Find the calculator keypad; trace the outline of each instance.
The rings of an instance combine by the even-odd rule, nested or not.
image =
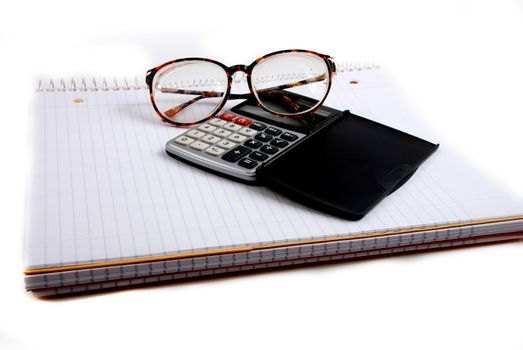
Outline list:
[[[299,136],[272,126],[230,113],[223,113],[219,117],[211,119],[207,122],[197,126],[177,137],[174,141],[180,148],[187,147],[194,152],[201,152],[208,157],[216,158],[226,163],[248,170],[254,169],[282,149],[299,139]]]

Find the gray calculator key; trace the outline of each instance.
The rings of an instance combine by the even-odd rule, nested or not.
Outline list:
[[[228,139],[234,142],[238,142],[239,143],[244,141],[248,138],[247,137],[239,134],[233,134],[228,137]]]
[[[211,132],[215,130],[216,128],[216,126],[213,126],[208,124],[205,124],[198,126],[198,130],[205,132]]]
[[[196,141],[192,143],[191,143],[190,147],[195,149],[198,150],[202,151],[209,147],[209,144],[200,141]]]
[[[192,143],[195,140],[191,138],[184,135],[180,136],[181,137],[176,138],[175,142],[182,145],[188,145]]]
[[[209,121],[209,124],[214,125],[212,126],[221,127],[228,123],[227,122],[218,118],[214,118]]]
[[[206,133],[195,129],[192,129],[186,133],[187,136],[196,139],[198,139],[206,135]]]
[[[229,140],[221,140],[215,145],[228,150],[233,148],[238,145],[236,144],[238,143],[233,142]]]
[[[210,146],[212,147],[207,148],[205,152],[209,154],[214,156],[218,156],[224,153],[225,151],[224,149],[214,146]]]
[[[257,132],[253,129],[249,128],[243,128],[239,130],[239,134],[241,134],[245,136],[251,137],[255,135],[256,135]]]
[[[239,125],[232,122],[228,122],[224,127],[226,129],[230,131],[237,131],[241,129],[242,127]]]
[[[201,141],[208,143],[213,144],[219,141],[221,141],[221,138],[218,137],[213,135],[208,134],[202,138],[201,137]]]
[[[219,137],[226,137],[232,134],[232,132],[224,129],[222,129],[221,128],[214,131],[213,134]]]

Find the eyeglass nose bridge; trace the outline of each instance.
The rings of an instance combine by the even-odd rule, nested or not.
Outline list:
[[[249,67],[245,65],[234,65],[229,67],[228,68],[228,72],[234,82],[237,83],[241,82],[243,80],[248,78],[249,74]]]
[[[246,65],[241,64],[237,64],[229,67],[228,68],[229,73],[232,75],[237,72],[243,72],[246,74],[248,74],[249,67]]]

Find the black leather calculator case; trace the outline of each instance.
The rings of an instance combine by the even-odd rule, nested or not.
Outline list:
[[[393,192],[409,179],[424,160],[428,158],[439,146],[408,134],[345,111],[342,116],[303,142],[266,165],[258,171],[262,183],[290,197],[315,208],[356,221],[361,218],[380,201]]]

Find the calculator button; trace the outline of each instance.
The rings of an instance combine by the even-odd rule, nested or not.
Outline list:
[[[286,147],[289,143],[286,141],[279,139],[275,139],[270,142],[271,145],[281,148]]]
[[[180,136],[174,141],[177,143],[183,145],[188,145],[194,141],[195,140],[186,136]]]
[[[273,137],[268,135],[264,133],[260,133],[255,136],[255,139],[259,140],[263,142],[267,142],[271,140],[272,140]]]
[[[271,155],[276,153],[278,152],[278,148],[270,145],[265,145],[261,147],[260,150],[261,151],[263,152]]]
[[[195,141],[189,146],[194,149],[202,151],[209,147],[209,144],[199,141]]]
[[[229,123],[228,123],[223,127],[226,129],[232,131],[237,131],[242,128],[241,127],[241,126],[231,122]]]
[[[232,132],[224,129],[218,129],[214,131],[213,134],[220,137],[226,137],[232,134]]]
[[[193,129],[186,133],[186,135],[192,138],[198,139],[206,135],[204,132]]]
[[[258,161],[263,161],[267,159],[268,157],[268,155],[260,152],[259,151],[255,151],[249,154],[249,158],[251,158]]]
[[[228,150],[238,145],[234,142],[227,140],[220,140],[216,145],[227,150]]]
[[[227,122],[227,121],[216,118],[209,120],[209,124],[214,125],[212,126],[220,127],[224,126]]]
[[[201,139],[202,141],[213,144],[221,140],[222,139],[218,137],[213,135],[208,134],[202,138]]]
[[[239,130],[239,133],[245,136],[251,137],[255,135],[257,132],[254,130],[250,128],[241,128],[243,129]]]
[[[252,120],[249,119],[244,117],[239,117],[235,119],[234,118],[234,123],[238,124],[242,126],[246,126],[252,123]]]
[[[215,130],[216,128],[217,127],[208,124],[204,124],[199,126],[198,125],[198,130],[206,132],[211,132]]]
[[[227,121],[233,121],[236,117],[236,115],[229,113],[224,113],[220,115],[220,119]]]
[[[228,137],[228,139],[234,142],[236,142],[240,143],[246,140],[247,138],[248,137],[237,134],[233,134]]]
[[[257,166],[258,164],[257,162],[253,160],[248,158],[244,158],[239,161],[238,164],[239,165],[245,168],[250,169],[251,169]]]
[[[286,132],[284,132],[280,137],[285,140],[290,141],[295,141],[298,137],[299,136]]]
[[[265,132],[266,133],[273,136],[277,136],[282,133],[282,131],[278,129],[273,127],[270,127],[266,129]]]
[[[226,153],[222,156],[222,159],[231,162],[235,162],[247,154],[251,152],[251,150],[246,147],[240,145],[234,149]]]
[[[260,147],[261,145],[262,147],[262,142],[253,139],[249,139],[243,144],[246,146],[250,148],[254,148],[255,149]]]
[[[253,122],[249,127],[253,129],[258,131],[262,130],[266,128],[266,125],[263,124],[258,122]]]
[[[218,156],[225,152],[225,150],[221,148],[214,146],[212,146],[206,149],[206,153],[207,153],[214,156]]]

